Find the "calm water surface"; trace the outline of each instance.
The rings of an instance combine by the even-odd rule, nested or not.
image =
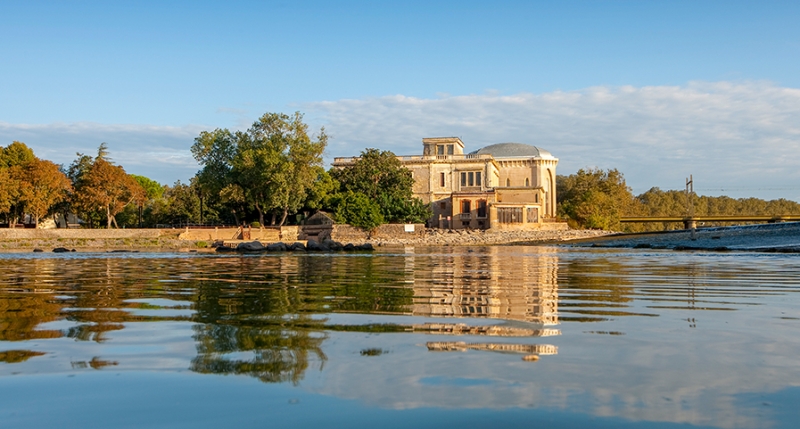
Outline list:
[[[800,259],[795,255],[512,247],[447,247],[383,249],[372,254],[230,256],[191,254],[0,254],[0,427],[368,427],[435,427],[463,425],[578,427],[648,427],[693,426],[727,428],[796,428],[800,423]]]

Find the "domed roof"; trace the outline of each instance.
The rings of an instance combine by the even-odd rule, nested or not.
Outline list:
[[[529,158],[533,157],[546,158],[553,158],[552,154],[545,150],[532,145],[517,143],[500,143],[487,146],[470,153],[472,154],[490,154],[496,158],[523,157]]]

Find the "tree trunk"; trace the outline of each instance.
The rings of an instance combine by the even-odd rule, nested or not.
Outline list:
[[[107,222],[107,229],[111,229],[112,221],[112,217],[110,213],[110,206],[106,206]]]
[[[282,217],[278,226],[283,226],[288,214],[288,209],[286,208],[283,209]]]
[[[274,211],[273,211],[271,215],[271,219],[270,226],[275,226],[276,219],[276,215]]]
[[[259,214],[259,219],[260,225],[264,226],[264,215],[260,205],[257,203],[256,202],[255,206]]]
[[[239,218],[235,209],[232,209],[232,213],[234,217],[235,221],[235,223],[237,226],[241,224],[240,223]]]

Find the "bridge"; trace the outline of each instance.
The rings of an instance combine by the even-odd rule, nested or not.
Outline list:
[[[698,222],[763,222],[772,223],[792,221],[800,221],[800,215],[766,215],[744,216],[736,215],[732,216],[724,215],[711,215],[707,216],[693,216],[675,217],[665,216],[643,217],[621,217],[619,221],[625,223],[648,222],[683,222],[685,229],[692,229],[696,228]]]

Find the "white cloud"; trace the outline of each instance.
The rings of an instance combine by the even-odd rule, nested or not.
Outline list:
[[[0,144],[7,145],[14,141],[21,141],[33,149],[38,157],[51,160],[57,163],[67,165],[75,159],[77,152],[94,155],[99,145],[105,141],[108,145],[111,159],[125,168],[127,172],[146,176],[164,183],[170,184],[179,179],[185,182],[196,173],[198,167],[189,150],[194,138],[203,130],[210,127],[190,126],[176,127],[166,126],[115,124],[110,125],[86,122],[76,123],[30,124],[13,124],[0,122]]]
[[[800,121],[800,89],[780,87],[766,82],[693,82],[685,86],[617,87],[602,86],[567,92],[559,91],[541,94],[443,96],[434,100],[400,96],[309,103],[304,108],[315,114],[333,137],[328,156],[355,155],[366,146],[388,149],[400,154],[415,154],[421,152],[421,137],[460,136],[470,151],[492,143],[512,141],[533,144],[549,150],[560,159],[559,172],[570,175],[582,167],[618,168],[624,175],[637,194],[657,185],[664,189],[682,188],[685,177],[692,173],[699,193],[800,199]]]
[[[323,125],[331,136],[328,157],[356,155],[366,147],[388,149],[400,154],[419,154],[423,136],[460,136],[470,151],[492,143],[512,141],[533,144],[549,150],[560,159],[559,172],[566,175],[585,167],[618,168],[637,194],[655,186],[667,189],[682,188],[685,176],[694,175],[696,190],[703,194],[800,199],[800,89],[781,87],[768,82],[693,82],[683,86],[615,87],[601,86],[575,91],[557,91],[539,94],[524,93],[509,95],[493,93],[425,99],[398,95],[373,98],[314,102],[299,106],[314,131]],[[33,148],[38,156],[60,163],[70,163],[76,152],[93,153],[101,142],[107,142],[113,158],[131,172],[148,176],[165,183],[188,180],[198,169],[188,149],[200,131],[215,128],[198,126],[109,125],[92,123],[14,124],[0,122],[0,145],[19,139]],[[254,118],[238,120],[236,126],[244,129]]]

